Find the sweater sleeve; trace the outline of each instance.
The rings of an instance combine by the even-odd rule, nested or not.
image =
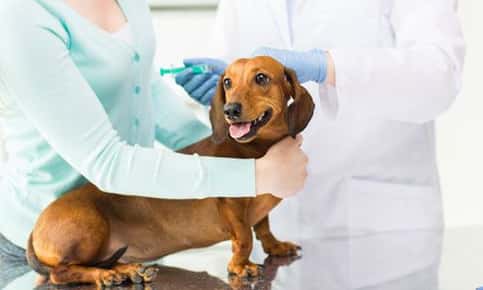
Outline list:
[[[162,144],[173,150],[178,150],[196,142],[210,135],[212,130],[199,120],[184,100],[182,96],[178,95],[168,84],[163,81],[162,78],[155,74],[151,86],[151,93],[153,100],[153,107],[155,123],[156,123],[155,132],[156,139]]]
[[[69,37],[62,25],[39,8],[33,6],[34,1],[22,1],[34,15],[24,17],[20,20],[14,15],[23,15],[22,5],[10,5],[12,11],[1,8],[0,15],[2,22],[0,29],[0,77],[4,82],[9,95],[14,98],[20,109],[57,153],[91,182],[106,192],[161,198],[196,198],[214,196],[253,196],[255,191],[254,160],[249,160],[195,156],[180,154],[166,149],[148,148],[128,144],[120,138],[98,98],[69,55]],[[172,109],[166,106],[167,111]]]

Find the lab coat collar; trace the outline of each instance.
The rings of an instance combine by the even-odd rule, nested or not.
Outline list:
[[[288,20],[287,4],[286,0],[265,0],[268,6],[268,10],[271,15],[276,27],[286,49],[287,48],[292,48],[292,44],[290,30]]]

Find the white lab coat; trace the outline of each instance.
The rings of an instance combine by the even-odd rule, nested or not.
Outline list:
[[[330,51],[335,63],[337,84],[336,88],[310,83],[305,84],[316,102],[316,111],[310,125],[304,132],[304,148],[309,156],[309,176],[304,190],[294,198],[285,201],[271,213],[274,232],[282,232],[286,239],[331,233],[354,234],[384,231],[441,227],[443,223],[441,197],[435,152],[434,119],[449,107],[460,90],[464,51],[464,43],[456,11],[456,0],[296,0],[293,22],[289,23],[285,0],[221,0],[217,16],[214,46],[219,56],[229,61],[239,57],[250,56],[257,47],[263,46],[299,50],[318,48]]]

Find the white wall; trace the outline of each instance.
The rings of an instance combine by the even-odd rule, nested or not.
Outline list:
[[[183,58],[187,57],[206,56],[210,54],[210,49],[209,41],[212,36],[215,14],[215,10],[154,10],[154,25],[156,30],[157,44],[157,49],[156,62],[165,65],[169,65],[181,63]]]
[[[482,72],[483,66],[483,0],[461,0],[459,5],[463,28],[467,44],[467,55],[465,67],[463,90],[461,94],[448,112],[442,116],[438,123],[438,142],[440,171],[444,193],[444,199],[447,225],[468,225],[483,224],[483,76]]]
[[[448,226],[473,225],[478,224],[483,225],[483,78],[483,49],[483,0],[460,0],[460,12],[468,48],[464,79],[464,88],[462,93],[448,112],[442,116],[438,123],[438,156],[444,196],[446,222]],[[209,40],[212,26],[214,22],[214,11],[176,11],[155,11],[155,24],[158,36],[158,51],[157,62],[165,64],[172,64],[180,61],[184,56],[200,56],[209,55]]]

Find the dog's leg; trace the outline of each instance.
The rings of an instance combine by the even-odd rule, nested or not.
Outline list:
[[[295,244],[288,242],[282,242],[276,239],[270,229],[269,220],[268,215],[253,227],[256,235],[256,238],[261,241],[264,252],[272,256],[290,256],[297,255],[297,250],[301,249],[301,247]]]
[[[229,274],[237,275],[238,277],[257,276],[259,273],[259,266],[249,261],[249,257],[251,253],[253,245],[253,240],[251,228],[247,222],[243,222],[245,214],[234,210],[228,210],[226,215],[227,221],[231,228],[232,238],[231,236],[232,244],[232,249],[233,255],[228,267]]]
[[[251,230],[249,226],[239,223],[236,227],[234,235],[232,239],[232,249],[233,255],[231,260],[228,266],[229,273],[234,274],[240,277],[258,276],[259,272],[259,266],[249,261],[249,257],[251,253],[253,244],[253,240]]]
[[[84,283],[94,283],[100,288],[105,287],[103,286],[109,287],[115,285],[119,285],[128,279],[128,275],[122,274],[115,270],[103,269],[91,267],[87,267],[76,265],[60,265],[62,266],[55,267],[50,274],[50,281],[54,284]]]
[[[144,266],[141,264],[127,264],[118,263],[112,268],[119,273],[127,275],[132,282],[137,284],[142,283],[148,283],[153,281],[156,275],[159,270],[159,268],[152,266]]]

